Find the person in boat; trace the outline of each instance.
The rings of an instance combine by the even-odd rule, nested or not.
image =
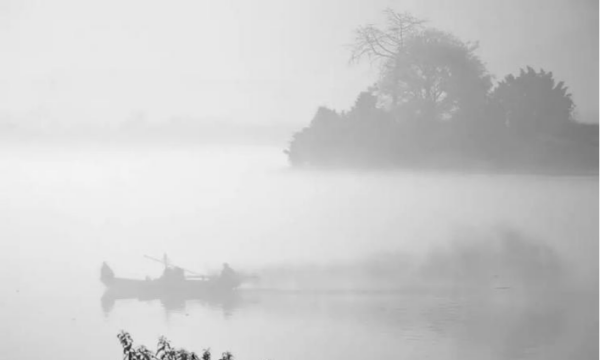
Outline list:
[[[221,277],[224,278],[231,277],[235,273],[233,269],[230,267],[228,263],[224,263],[223,266],[223,268],[221,272]]]
[[[103,262],[101,269],[101,279],[110,280],[110,279],[114,279],[115,276],[113,270],[108,266],[106,262]]]
[[[235,271],[230,267],[228,263],[223,263],[223,268],[220,275],[220,280],[222,283],[234,285],[237,281],[237,275]]]

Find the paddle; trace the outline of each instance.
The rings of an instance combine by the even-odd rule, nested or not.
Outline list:
[[[182,267],[176,266],[179,268],[193,275],[195,275],[195,277],[205,278],[209,278],[208,276],[204,275],[198,273]],[[143,256],[149,259],[160,263],[166,266],[169,266],[169,264],[163,260],[162,260],[146,255]]]

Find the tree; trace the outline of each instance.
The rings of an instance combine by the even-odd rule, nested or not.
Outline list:
[[[324,106],[318,108],[311,122],[311,126],[317,128],[329,128],[336,125],[340,120],[340,115],[336,111]]]
[[[309,126],[294,134],[289,149],[284,151],[288,156],[289,160],[292,165],[302,165],[311,162],[314,158],[324,157],[328,152],[328,148],[330,148],[339,142],[340,131],[339,130],[343,118],[334,110],[321,105],[317,110]]]
[[[370,24],[365,26],[359,27],[356,31],[356,36],[352,51],[351,61],[360,61],[365,56],[372,60],[377,61],[389,59],[396,59],[398,54],[404,50],[407,41],[418,32],[422,30],[425,21],[417,18],[407,12],[401,13],[396,12],[389,8],[383,11],[386,17],[386,28],[382,29]]]
[[[491,79],[483,63],[475,54],[477,44],[464,43],[450,33],[423,26],[424,21],[416,18],[409,14],[399,14],[387,9],[387,28],[380,28],[370,25],[358,29],[351,59],[356,62],[366,56],[380,66],[378,89],[379,96],[388,100],[389,109],[405,118],[429,121],[456,119],[474,119],[482,114],[487,95],[491,86]]]
[[[354,105],[346,115],[350,120],[356,119],[360,121],[365,122],[374,121],[381,116],[382,110],[378,108],[378,101],[377,96],[373,94],[371,90],[360,92],[355,101]]]
[[[479,45],[462,41],[450,33],[424,26],[425,21],[406,13],[398,13],[389,9],[385,11],[386,21],[383,26],[369,25],[358,27],[350,61],[355,62],[367,59],[379,67],[379,77],[374,85],[359,94],[352,108],[340,113],[324,107],[319,108],[309,126],[294,134],[289,149],[285,151],[292,165],[343,166],[373,167],[404,166],[414,167],[447,166],[464,168],[529,169],[556,168],[597,168],[597,127],[584,126],[573,121],[574,105],[563,82],[555,83],[552,74],[542,70],[538,73],[529,68],[518,76],[508,75],[491,93],[492,79],[476,52]]]
[[[382,90],[386,93],[395,93],[400,95],[395,106],[403,106],[408,108],[409,114],[416,118],[424,120],[445,120],[477,117],[479,111],[483,109],[488,91],[491,87],[491,81],[483,64],[474,53],[478,46],[464,43],[451,34],[433,29],[428,29],[414,37],[409,42],[407,52],[399,63],[403,66],[400,77],[396,80],[396,76],[385,72],[382,81]]]
[[[537,73],[531,66],[521,70],[519,76],[508,75],[499,83],[492,93],[491,98],[497,120],[501,122],[514,133],[530,136],[534,134],[557,134],[567,125],[572,122],[575,106],[568,89],[562,81],[556,83],[551,72],[547,72],[542,69]]]
[[[399,13],[389,8],[383,11],[386,17],[386,28],[382,29],[371,24],[359,27],[355,33],[356,35],[351,54],[351,62],[358,63],[365,57],[380,66],[382,73],[390,73],[397,83],[400,77],[402,55],[406,52],[406,45],[408,40],[423,29],[424,20],[417,18],[407,12]],[[398,93],[392,92],[392,103],[396,105]]]
[[[378,107],[378,99],[372,88],[359,93],[352,108],[343,115],[344,125],[338,130],[343,134],[340,139],[342,143],[347,159],[355,163],[368,164],[377,164],[390,161],[393,156],[393,150],[397,141],[397,126],[390,117],[388,113]]]

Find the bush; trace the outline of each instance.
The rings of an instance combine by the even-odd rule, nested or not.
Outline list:
[[[124,360],[210,360],[211,356],[210,349],[204,349],[201,357],[192,352],[182,349],[174,349],[166,338],[162,337],[159,339],[156,352],[149,351],[149,349],[142,345],[136,348],[134,348],[132,339],[129,333],[123,331],[117,336],[123,348]],[[224,352],[219,360],[233,360],[233,355],[228,352]]]

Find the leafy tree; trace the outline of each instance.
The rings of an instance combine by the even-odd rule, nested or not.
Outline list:
[[[394,143],[397,142],[398,127],[392,120],[388,113],[378,106],[378,99],[372,88],[359,94],[353,106],[348,112],[343,114],[344,126],[339,130],[343,132],[343,149],[347,158],[345,162],[350,162],[363,165],[372,164],[381,164],[382,161],[387,162],[393,157],[394,149]]]
[[[318,157],[324,158],[328,153],[327,148],[336,143],[340,134],[339,130],[342,117],[335,111],[323,106],[318,108],[311,122],[309,127],[303,129],[299,132],[295,133],[291,142],[289,150],[284,151],[288,156],[289,160],[292,165],[303,165]]]
[[[311,126],[317,128],[330,128],[334,126],[339,123],[340,119],[340,115],[334,110],[328,108],[324,106],[318,108],[311,122]]]
[[[497,119],[514,133],[530,136],[534,134],[557,134],[568,124],[572,122],[575,106],[568,89],[562,81],[556,83],[551,72],[547,72],[542,69],[537,73],[531,66],[521,70],[519,76],[508,75],[499,83],[492,93],[491,99]]]
[[[358,29],[352,56],[354,62],[366,57],[380,66],[380,77],[378,85],[379,95],[388,101],[388,107],[405,118],[416,119],[423,121],[446,120],[454,118],[471,119],[481,116],[492,81],[483,63],[475,54],[477,44],[464,43],[452,34],[423,26],[424,22],[407,13],[401,14],[386,9],[387,25],[384,29],[370,25]]]
[[[574,104],[563,82],[556,83],[551,72],[536,72],[530,66],[517,76],[508,75],[492,90],[491,77],[476,53],[477,44],[466,43],[449,33],[424,26],[424,21],[406,13],[398,13],[388,9],[385,13],[387,22],[382,26],[368,25],[357,28],[351,60],[355,62],[367,59],[379,67],[379,77],[375,85],[359,94],[352,108],[342,113],[323,107],[318,109],[309,126],[294,135],[287,154],[292,165],[305,164],[323,166],[407,166],[415,168],[448,166],[461,168],[530,169],[598,169],[598,125],[584,125],[573,121]]]
[[[483,64],[474,53],[478,46],[463,43],[451,34],[432,29],[428,29],[413,37],[409,42],[406,53],[402,54],[402,60],[392,66],[402,66],[399,76],[394,75],[399,72],[390,65],[387,71],[383,73],[380,82],[381,89],[384,94],[397,94],[397,101],[393,106],[407,110],[410,117],[425,120],[446,120],[475,115],[473,111],[483,109],[487,93],[491,87],[491,82]]]
[[[370,91],[364,91],[360,93],[355,101],[354,105],[350,111],[347,115],[349,118],[364,119],[362,120],[372,119],[380,115],[381,111],[378,107],[378,101],[377,96]]]

